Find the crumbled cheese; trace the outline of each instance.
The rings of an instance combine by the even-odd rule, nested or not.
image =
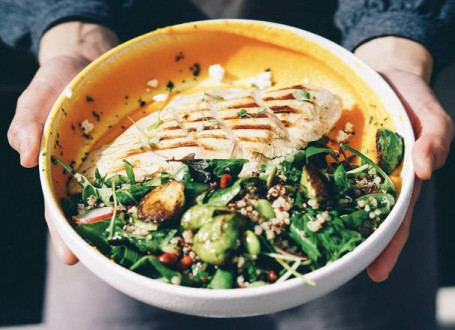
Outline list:
[[[354,125],[350,122],[347,122],[345,125],[344,131],[347,133],[352,133],[354,132],[353,127],[354,129]]]
[[[260,89],[264,89],[269,87],[272,85],[271,76],[271,72],[269,71],[267,72],[262,72],[257,75],[258,76],[247,78],[247,83]]]
[[[374,178],[374,182],[377,186],[378,185],[380,184],[382,180],[381,177],[378,176]]]
[[[340,130],[339,130],[335,138],[336,142],[339,143],[345,142],[349,139],[350,135],[345,132],[346,131]]]
[[[72,90],[70,86],[67,86],[65,89],[65,95],[69,100],[72,96]]]
[[[169,94],[167,93],[160,93],[162,94],[158,94],[154,96],[153,95],[153,100],[157,102],[164,102],[169,98]]]
[[[94,128],[94,124],[89,121],[86,118],[81,124],[81,128],[85,134],[89,134]]]
[[[147,87],[148,86],[152,88],[157,88],[159,84],[159,81],[156,79],[151,79],[153,80],[149,80],[147,83]]]
[[[87,199],[87,204],[92,207],[95,205],[97,198],[96,196],[92,195],[90,195]]]
[[[225,70],[222,66],[218,64],[214,64],[214,65],[209,66],[208,70],[210,78],[218,82],[221,82],[223,79],[225,74]]]
[[[302,81],[304,85],[306,85],[310,83],[310,81],[308,77],[304,77]]]

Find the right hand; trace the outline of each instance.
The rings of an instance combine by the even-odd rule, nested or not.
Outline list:
[[[22,166],[29,168],[36,166],[38,162],[42,131],[48,115],[55,101],[59,95],[76,74],[80,72],[84,67],[103,53],[118,44],[118,39],[112,31],[100,25],[77,22],[68,22],[56,26],[47,31],[43,36],[40,43],[39,59],[41,66],[29,85],[18,99],[16,111],[8,132],[8,140],[10,144],[20,155],[20,162]],[[61,261],[67,264],[75,264],[78,260],[63,242],[53,226],[46,211],[45,216],[49,229],[54,248]]]

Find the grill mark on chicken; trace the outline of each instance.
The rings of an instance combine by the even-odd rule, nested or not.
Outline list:
[[[264,101],[268,101],[283,100],[288,100],[295,99],[293,95],[291,94],[293,93],[289,94],[288,94],[277,97],[268,97],[264,98]]]
[[[156,149],[161,151],[164,150],[179,148],[186,147],[196,147],[200,146],[204,148],[205,150],[204,145],[205,144],[199,144],[195,142],[191,141],[186,141],[188,142],[181,142],[175,143],[165,147],[160,148]]]
[[[175,135],[171,136],[160,136],[160,141],[172,140],[174,139],[185,138],[188,136],[186,135]]]
[[[202,117],[187,121],[188,122],[199,122],[204,121],[215,120],[215,118],[208,116],[210,117]]]
[[[241,104],[228,106],[227,109],[236,109],[247,108],[251,108],[258,107],[258,105],[254,102],[250,102],[252,103]]]
[[[294,89],[299,89],[299,90],[303,89],[307,89],[308,88],[302,85],[293,85],[295,86],[281,88],[279,89],[276,90],[279,91]]]
[[[197,136],[194,134],[192,130],[188,129],[184,126],[184,124],[179,117],[179,115],[175,109],[171,107],[170,109],[175,121],[177,122],[179,126],[187,135],[191,142],[182,142],[183,144],[186,143],[192,143],[196,146],[202,147],[201,148],[205,151],[207,150],[204,145],[205,144],[201,144],[199,145],[197,141]],[[178,142],[177,145],[179,144]]]
[[[226,135],[228,139],[232,141],[234,145],[232,150],[231,153],[231,157],[234,158],[244,157],[246,156],[246,152],[245,151],[240,144],[240,141],[232,130],[224,121],[220,116],[216,107],[215,103],[212,101],[210,102],[208,102],[208,103],[212,116],[215,117],[219,125],[219,127],[223,130]]]
[[[234,130],[248,129],[255,130],[271,130],[272,128],[272,126],[271,125],[263,124],[239,124],[237,125],[233,125],[232,128]]]
[[[221,119],[226,120],[233,120],[238,119],[236,120],[248,119],[252,117],[253,118],[265,118],[269,117],[265,114],[263,113],[258,114],[256,113],[248,113],[247,116],[243,117],[235,116],[224,117]]]
[[[239,140],[243,142],[248,142],[263,143],[268,144],[270,143],[270,139],[261,137],[252,137],[242,136],[244,137],[239,137]]]
[[[145,152],[147,151],[142,148],[138,148],[140,149],[133,149],[126,152],[125,156],[128,157],[144,153]]]
[[[299,113],[300,111],[291,107],[287,106],[271,106],[270,108],[275,114],[280,113]]]
[[[256,103],[264,109],[265,109],[265,113],[264,114],[268,116],[270,120],[278,129],[281,134],[280,135],[284,137],[287,141],[290,141],[289,134],[288,130],[286,128],[281,122],[281,121],[273,112],[263,100],[260,92],[253,92],[253,99],[254,97]]]

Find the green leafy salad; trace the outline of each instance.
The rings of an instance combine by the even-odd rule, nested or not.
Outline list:
[[[379,129],[376,136],[378,163],[372,161],[360,152],[345,144],[340,144],[340,148],[329,148],[327,138],[311,143],[305,148],[283,157],[262,164],[259,170],[247,176],[239,175],[248,159],[195,159],[191,155],[181,160],[182,165],[176,173],[164,173],[137,183],[132,165],[124,160],[125,174],[108,177],[96,171],[93,182],[53,156],[52,161],[62,166],[82,186],[82,193],[62,200],[62,207],[79,235],[104,255],[122,266],[145,276],[172,284],[211,289],[246,288],[281,282],[297,276],[309,285],[316,284],[305,278],[306,274],[336,260],[353,250],[378,228],[394,206],[397,193],[389,174],[399,166],[403,158],[404,146],[402,138],[391,130]]]

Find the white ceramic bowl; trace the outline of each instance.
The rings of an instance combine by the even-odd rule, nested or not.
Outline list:
[[[143,302],[172,311],[195,315],[215,317],[237,317],[272,313],[300,305],[328,293],[350,280],[366,268],[381,252],[391,240],[402,221],[410,200],[414,181],[414,172],[411,160],[411,151],[414,140],[413,130],[403,107],[396,95],[384,80],[375,72],[351,53],[333,42],[306,31],[283,25],[254,21],[265,26],[294,33],[302,38],[315,42],[338,57],[365,81],[378,95],[395,122],[397,132],[404,137],[405,145],[404,165],[402,171],[402,190],[391,213],[374,233],[354,250],[333,263],[310,273],[305,276],[317,284],[313,287],[307,286],[298,278],[276,284],[244,289],[214,290],[175,286],[141,276],[112,262],[87,244],[73,229],[64,216],[54,194],[50,175],[47,170],[50,166],[49,157],[40,157],[40,176],[45,200],[51,220],[64,241],[84,265],[101,279],[122,292]],[[58,124],[56,115],[65,96],[63,92],[46,123],[42,151],[51,150],[50,130]],[[131,48],[153,36],[146,35],[120,46],[116,53],[127,52]],[[91,70],[102,64],[112,60],[110,51],[85,70]],[[228,20],[246,25],[252,21],[240,20]],[[70,85],[74,87],[78,83],[76,78]]]

